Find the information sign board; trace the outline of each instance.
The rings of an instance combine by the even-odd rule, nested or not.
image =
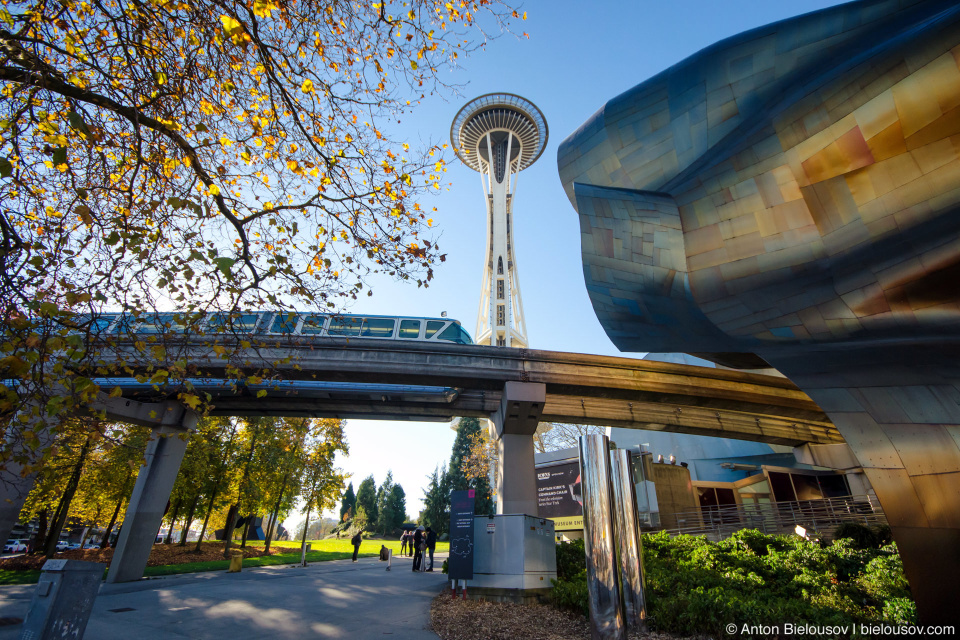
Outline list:
[[[582,529],[583,525],[583,515],[582,496],[580,488],[580,467],[578,461],[536,467],[538,504],[538,516],[553,520],[556,531]]]
[[[448,575],[451,580],[473,580],[475,490],[451,491],[450,549],[448,563]]]

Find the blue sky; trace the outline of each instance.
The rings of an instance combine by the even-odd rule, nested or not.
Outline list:
[[[671,0],[596,1],[552,0],[525,3],[528,19],[517,26],[530,38],[505,34],[463,62],[460,69],[446,77],[453,83],[462,84],[461,95],[444,100],[431,98],[393,130],[394,136],[411,142],[447,143],[450,123],[461,106],[478,95],[495,92],[518,93],[539,106],[549,126],[548,146],[538,161],[520,175],[514,206],[515,249],[530,348],[637,357],[643,354],[620,354],[607,338],[594,315],[583,283],[577,215],[564,194],[557,172],[556,153],[559,144],[611,98],[715,42],[754,27],[840,3],[821,0]],[[428,204],[440,210],[434,217],[447,260],[435,269],[435,279],[427,289],[384,280],[373,283],[374,296],[360,300],[350,311],[357,313],[437,316],[445,310],[473,335],[481,285],[485,227],[483,198],[478,174],[462,165],[449,153],[448,182],[454,183]],[[417,515],[427,474],[448,459],[454,435],[448,424],[349,421],[346,430],[351,453],[338,464],[353,475],[354,487],[371,472],[379,485],[389,468],[407,493],[407,512]]]

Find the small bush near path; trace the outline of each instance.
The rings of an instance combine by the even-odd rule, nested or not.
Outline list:
[[[643,540],[648,612],[653,628],[674,633],[721,637],[727,624],[764,626],[790,623],[823,626],[850,626],[861,623],[916,624],[916,613],[896,547],[881,531],[872,532],[850,528],[851,536],[826,544],[793,536],[772,536],[746,529],[721,542],[712,542],[703,537],[679,536],[672,538],[665,533],[646,534]],[[558,577],[552,598],[555,607],[588,616],[587,583],[582,540],[558,546]]]

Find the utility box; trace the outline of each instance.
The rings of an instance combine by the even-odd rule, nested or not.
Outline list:
[[[474,578],[469,581],[468,597],[476,597],[494,601],[533,602],[544,600],[552,587],[551,579],[556,579],[556,549],[554,524],[552,520],[521,514],[506,514],[491,516],[474,516]]]
[[[52,559],[45,563],[21,631],[20,640],[49,640],[63,638],[77,639],[82,638],[106,569],[106,564],[74,560]]]

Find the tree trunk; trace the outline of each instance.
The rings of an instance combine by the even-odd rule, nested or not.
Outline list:
[[[309,518],[311,511],[312,505],[308,505],[308,508],[304,524],[304,529],[302,537],[301,548],[301,566],[307,567],[306,554],[306,543],[307,533],[309,526]]]
[[[127,493],[129,485],[133,473],[132,469],[129,470],[122,489],[120,497],[118,500],[117,504],[100,545],[100,549],[105,549],[109,546],[109,540],[111,532],[116,522],[123,503],[127,498]]]
[[[66,487],[56,519],[52,524],[51,530],[45,545],[45,556],[50,559],[56,552],[56,545],[66,520],[70,504],[76,492],[84,464],[91,445],[91,440],[88,436],[83,445],[75,467]]]
[[[247,516],[246,522],[242,536],[241,548],[245,548],[246,544],[251,528],[253,521],[257,514],[252,514]]]
[[[44,547],[47,534],[48,522],[48,510],[45,509],[39,512],[39,519],[38,528],[32,550],[32,553],[39,554]]]
[[[122,506],[122,505],[126,499],[125,495],[121,496],[116,505],[115,510],[106,528],[103,538],[100,543],[100,549],[105,549],[109,546],[110,535],[115,524]]]
[[[195,552],[198,553],[201,551],[201,546],[203,539],[213,508],[216,497],[218,495],[220,483],[222,482],[223,476],[229,455],[229,450],[236,434],[236,427],[234,423],[233,430],[224,453],[218,473],[218,478],[212,491],[203,526],[196,545]]]
[[[196,507],[200,496],[199,491],[195,496],[191,504],[181,536],[178,546],[185,546],[190,526],[192,523]]]
[[[235,502],[230,508],[228,512],[225,525],[224,542],[224,549],[223,554],[225,558],[229,559],[230,555],[229,552],[232,542],[232,538],[239,509],[239,505]]]
[[[269,552],[272,540],[275,533],[278,515],[289,474],[288,472],[284,477],[275,507],[269,520],[265,538],[265,553]]]
[[[170,527],[167,535],[163,543],[168,545],[172,543],[173,532],[174,526],[176,522],[179,515],[179,511],[182,503],[182,499],[178,498],[175,504],[170,522]]]
[[[240,503],[246,490],[248,482],[250,466],[254,455],[257,439],[260,432],[259,423],[254,423],[255,427],[251,439],[250,447],[244,467],[243,474],[238,489],[237,503],[230,508],[233,515],[233,519],[228,518],[226,525],[224,538],[225,542],[224,549],[224,557],[229,559],[229,552],[232,542],[232,536],[234,529],[234,521],[239,513]],[[246,532],[243,533],[243,544],[240,546],[245,546],[246,536]]]

